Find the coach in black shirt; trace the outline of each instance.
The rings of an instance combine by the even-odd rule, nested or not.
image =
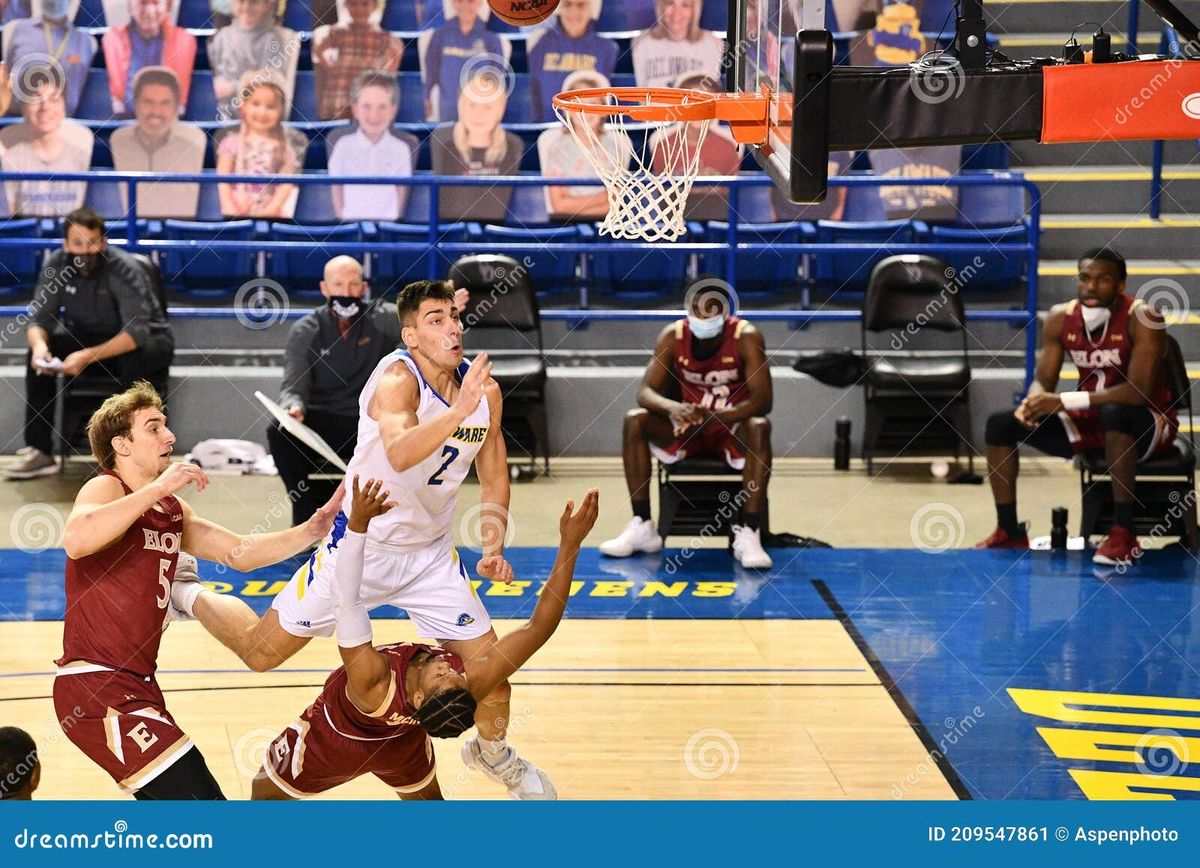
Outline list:
[[[74,377],[84,372],[111,379],[114,393],[126,389],[137,379],[147,379],[166,398],[169,369],[175,342],[149,278],[142,266],[121,250],[107,246],[102,216],[89,208],[79,208],[65,215],[63,249],[51,254],[40,274],[29,309],[26,397],[25,446],[17,463],[5,470],[9,479],[27,479],[57,472],[53,452],[53,426],[57,389],[56,374]]]
[[[295,323],[289,332],[279,404],[293,416],[320,434],[343,460],[350,462],[356,443],[360,393],[380,361],[400,345],[400,324],[395,304],[368,300],[362,265],[350,256],[336,256],[326,264],[320,290],[328,301]],[[275,424],[268,429],[268,444],[293,505],[293,524],[303,523],[334,494],[338,480],[311,479],[309,475],[337,472],[324,459]],[[455,300],[460,310],[468,302],[467,290],[459,289]]]

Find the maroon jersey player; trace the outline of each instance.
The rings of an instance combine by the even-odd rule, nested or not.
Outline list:
[[[560,519],[560,549],[530,620],[465,661],[447,649],[409,643],[373,646],[371,624],[360,593],[367,528],[371,519],[395,506],[377,480],[370,480],[360,490],[358,476],[354,477],[352,507],[334,576],[336,631],[343,666],[332,673],[316,701],[271,743],[253,788],[254,799],[293,799],[315,795],[366,774],[373,774],[404,799],[440,799],[431,737],[455,738],[474,725],[475,705],[515,672],[552,636],[563,614],[581,545],[599,514],[597,490],[589,490],[577,512],[569,501]]]
[[[1123,257],[1106,247],[1086,252],[1079,262],[1078,298],[1051,308],[1046,319],[1033,384],[1016,410],[998,412],[987,419],[986,437],[989,473],[998,516],[998,527],[979,547],[1028,547],[1027,527],[1016,520],[1016,483],[1019,467],[1017,446],[1022,442],[1045,453],[1065,457],[1088,451],[1104,452],[1111,474],[1114,502],[1114,524],[1092,560],[1103,565],[1127,564],[1142,553],[1132,525],[1137,462],[1171,448],[1179,425],[1166,382],[1166,342],[1163,317],[1125,292],[1126,266]],[[1069,358],[1079,371],[1079,382],[1073,391],[1056,392],[1064,360]]]
[[[90,446],[103,471],[81,488],[65,527],[64,544],[67,553],[64,640],[53,689],[56,714],[67,737],[129,793],[140,799],[223,798],[198,749],[169,713],[155,678],[158,651],[182,549],[244,571],[270,565],[301,551],[327,534],[337,508],[335,498],[305,525],[278,532],[242,536],[198,517],[176,493],[191,483],[202,491],[208,480],[198,465],[170,462],[175,437],[167,426],[160,397],[145,381],[107,399],[88,424]]]
[[[733,528],[733,553],[744,568],[769,569],[772,561],[761,545],[759,523],[771,466],[770,423],[766,417],[772,407],[772,383],[762,334],[749,322],[732,315],[734,293],[728,285],[710,276],[696,279],[685,294],[687,315],[661,331],[638,393],[638,407],[626,413],[623,430],[623,460],[634,516],[621,534],[598,547],[605,556],[618,557],[661,550],[662,544],[650,516],[651,453],[665,464],[696,457],[717,458],[742,473],[741,516]]]

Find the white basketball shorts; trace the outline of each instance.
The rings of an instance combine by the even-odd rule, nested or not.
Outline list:
[[[365,544],[361,594],[368,610],[385,604],[405,610],[422,638],[438,640],[465,640],[485,635],[491,627],[490,617],[474,589],[449,534],[435,543],[404,548],[387,546],[369,541]],[[285,631],[297,637],[331,637],[335,631],[334,603],[331,590],[339,549],[329,545],[340,533],[336,530],[293,576],[272,604]]]

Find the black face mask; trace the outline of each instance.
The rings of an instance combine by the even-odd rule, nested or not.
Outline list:
[[[336,316],[352,323],[356,321],[366,312],[368,304],[364,298],[348,296],[330,296],[328,301],[331,312]]]
[[[71,254],[71,264],[82,276],[87,277],[92,276],[99,271],[103,264],[104,260],[103,254],[99,253],[80,254]]]

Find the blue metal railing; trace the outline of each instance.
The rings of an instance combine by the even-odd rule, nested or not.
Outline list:
[[[448,242],[439,237],[439,190],[444,187],[527,187],[600,185],[596,178],[547,178],[540,176],[492,176],[486,177],[415,175],[403,178],[320,175],[233,175],[99,171],[87,173],[26,173],[5,175],[6,180],[54,180],[62,182],[118,182],[128,186],[125,244],[132,250],[166,251],[205,248],[217,250],[294,251],[326,246],[363,253],[428,253],[431,248],[448,254],[545,252],[592,253],[601,250],[627,252],[661,249],[662,245],[622,241],[606,242]],[[151,239],[138,236],[137,184],[165,181],[190,183],[383,184],[430,188],[427,238],[423,241],[348,241],[333,238],[329,242],[196,240]],[[748,225],[739,212],[740,193],[744,188],[770,186],[771,180],[761,175],[699,178],[696,185],[725,187],[728,191],[728,228],[725,243],[684,241],[670,243],[673,251],[724,254],[724,278],[737,287],[737,254],[773,251],[810,255],[855,253],[874,254],[883,246],[891,253],[963,253],[986,252],[1019,254],[1027,257],[1026,293],[1023,310],[968,310],[968,319],[1007,322],[1026,329],[1026,382],[1032,378],[1036,336],[1040,218],[1040,194],[1035,184],[1014,173],[984,173],[925,179],[869,176],[831,176],[830,189],[892,186],[1019,187],[1028,194],[1027,242],[985,243],[761,243],[739,242],[738,225]],[[583,322],[595,320],[664,319],[678,317],[678,312],[637,310],[615,311],[573,310],[545,310],[544,319]],[[859,310],[746,311],[762,321],[787,321],[802,326],[818,322],[855,321],[862,317]],[[43,238],[0,238],[0,253],[5,249],[46,248],[48,239]],[[232,317],[230,310],[172,307],[172,317]],[[429,257],[429,278],[441,277],[437,258]],[[0,317],[23,314],[24,307],[0,307]]]

